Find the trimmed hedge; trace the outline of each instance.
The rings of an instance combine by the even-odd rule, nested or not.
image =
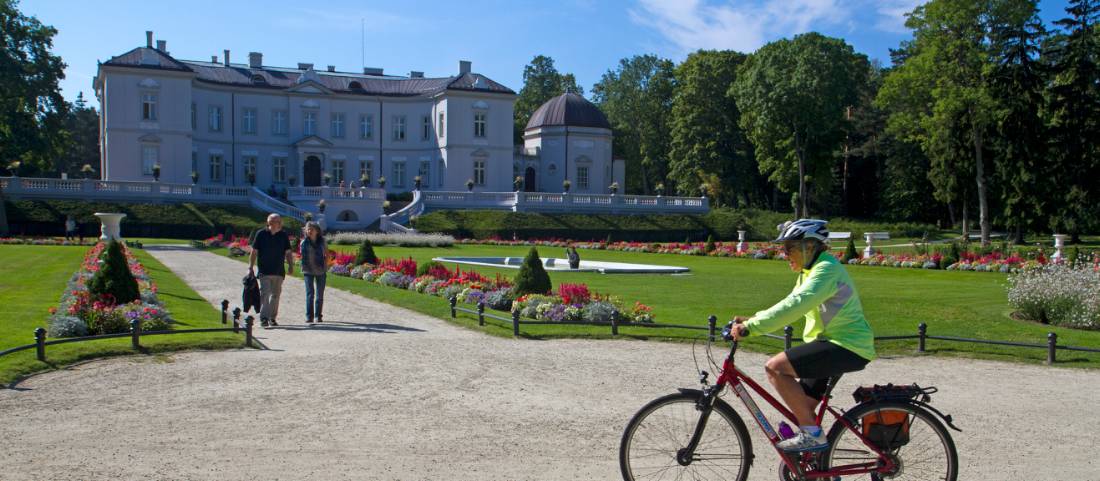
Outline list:
[[[127,215],[122,222],[122,234],[126,237],[149,237],[201,239],[231,231],[239,235],[247,235],[262,226],[266,219],[266,213],[245,206],[223,205],[128,204],[88,201],[50,200],[5,200],[11,234],[16,235],[41,236],[59,236],[64,234],[64,223],[67,215],[73,215],[85,237],[98,237],[100,223],[94,212],[119,212]],[[300,223],[292,219],[286,219],[283,226],[293,232],[300,228]]]
[[[746,230],[749,241],[774,239],[777,225],[791,218],[789,214],[753,209],[713,209],[705,215],[618,215],[596,214],[554,214],[499,211],[437,211],[421,216],[412,222],[417,231],[446,233],[457,237],[481,239],[495,237],[510,239],[514,236],[521,239],[550,238],[564,238],[586,241],[610,240],[615,241],[665,242],[702,241],[712,237],[716,241],[737,241],[737,230]],[[857,237],[864,232],[879,231],[889,232],[892,237],[919,237],[926,232],[940,232],[934,225],[907,223],[891,223],[835,218],[830,220],[829,229],[836,231],[851,231]]]

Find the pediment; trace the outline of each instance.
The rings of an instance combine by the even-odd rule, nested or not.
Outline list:
[[[316,81],[312,80],[308,80],[295,85],[287,90],[291,92],[311,94],[327,95],[332,93],[332,91]]]
[[[333,145],[331,142],[319,137],[315,136],[308,136],[297,141],[294,145],[298,147],[330,147]]]

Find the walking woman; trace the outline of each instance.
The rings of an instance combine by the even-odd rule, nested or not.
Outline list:
[[[305,281],[306,293],[306,310],[307,324],[312,324],[316,319],[318,323],[322,322],[322,311],[327,269],[326,264],[327,246],[318,223],[311,221],[305,225],[305,235],[300,244],[299,250],[301,258],[301,270]]]

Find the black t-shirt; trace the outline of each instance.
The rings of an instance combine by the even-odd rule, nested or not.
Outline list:
[[[285,265],[286,253],[290,248],[290,241],[286,231],[281,230],[273,235],[267,228],[257,231],[251,247],[257,252],[258,275],[286,276]]]

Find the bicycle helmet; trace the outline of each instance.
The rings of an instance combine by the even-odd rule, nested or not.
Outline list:
[[[826,226],[827,221],[815,219],[800,219],[795,221],[788,221],[777,226],[780,234],[774,241],[778,243],[790,240],[794,240],[815,239],[825,243],[828,239],[829,233]]]

